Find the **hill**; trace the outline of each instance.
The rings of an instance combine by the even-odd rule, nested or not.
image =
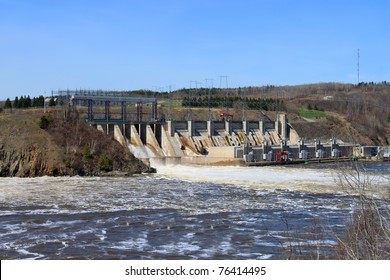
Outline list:
[[[335,136],[343,141],[368,145],[388,145],[390,141],[390,84],[386,82],[380,83],[362,83],[358,85],[337,83],[322,83],[292,86],[271,86],[234,88],[222,89],[181,89],[171,93],[171,107],[175,108],[172,115],[177,120],[186,118],[188,108],[192,108],[194,118],[207,120],[209,113],[208,108],[210,104],[213,119],[219,119],[219,113],[229,108],[229,113],[234,115],[234,120],[240,120],[245,114],[250,120],[259,119],[261,110],[270,120],[274,120],[275,112],[279,111],[288,113],[290,123],[297,131],[300,136],[308,138],[327,138]],[[168,93],[159,93],[158,97],[163,98],[162,109],[164,113],[168,114],[169,104],[167,100]],[[180,99],[186,102],[179,103]],[[247,108],[246,112],[243,108]]]

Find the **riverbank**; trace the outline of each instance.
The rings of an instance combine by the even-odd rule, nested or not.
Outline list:
[[[122,147],[117,141],[91,127],[85,122],[77,118],[77,116],[61,109],[44,115],[41,109],[19,110],[11,114],[0,114],[0,177],[27,177],[50,176],[129,176],[142,173],[152,173],[156,171],[134,157],[126,147]],[[45,126],[41,123],[45,119]]]

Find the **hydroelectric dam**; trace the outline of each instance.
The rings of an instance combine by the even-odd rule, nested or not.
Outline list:
[[[261,112],[259,120],[249,120],[244,117],[240,120],[236,120],[228,113],[221,114],[219,119],[193,120],[190,107],[187,120],[175,120],[171,117],[166,118],[164,114],[159,114],[159,108],[158,99],[154,97],[141,97],[125,96],[115,92],[85,91],[67,91],[58,91],[60,100],[68,102],[70,107],[78,112],[80,117],[89,122],[92,126],[106,134],[111,136],[124,146],[128,146],[131,152],[138,158],[149,164],[152,160],[159,163],[186,164],[239,165],[264,165],[284,163],[295,163],[318,159],[337,159],[351,157],[354,145],[340,141],[333,137],[324,141],[320,139],[314,139],[310,141],[300,137],[297,132],[288,121],[288,116],[282,112],[277,112],[273,121]]]

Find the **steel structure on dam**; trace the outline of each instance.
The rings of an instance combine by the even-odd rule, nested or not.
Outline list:
[[[157,122],[157,99],[148,97],[134,97],[130,96],[124,92],[100,91],[83,90],[75,91],[65,90],[67,91],[58,91],[58,98],[62,101],[67,102],[73,107],[82,107],[86,108],[86,112],[82,112],[86,115],[85,119],[89,122],[102,122],[115,122],[119,123],[128,122]]]

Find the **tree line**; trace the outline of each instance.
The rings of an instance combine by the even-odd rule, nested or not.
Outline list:
[[[45,102],[45,98],[41,95],[42,96],[31,98],[29,97],[31,96],[24,96],[16,97],[12,102],[9,98],[5,101],[4,108],[4,109],[21,108],[42,107],[44,107]],[[51,97],[48,105],[52,107],[56,105],[56,103],[54,97]]]
[[[283,110],[284,106],[283,100],[276,99],[272,98],[261,99],[261,98],[244,98],[236,96],[237,97],[222,97],[214,96],[209,98],[207,97],[193,97],[195,98],[184,97],[182,101],[182,107],[208,107],[212,108],[227,107],[232,108],[236,107],[240,107],[249,109],[254,110],[259,110],[259,109],[267,111],[278,110]]]

